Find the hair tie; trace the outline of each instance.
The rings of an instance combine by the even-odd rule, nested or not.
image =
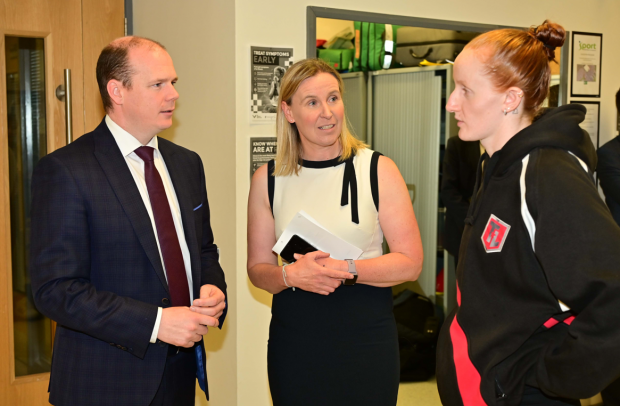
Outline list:
[[[549,49],[553,51],[557,48],[552,46],[551,46],[545,43],[543,43],[544,46]]]

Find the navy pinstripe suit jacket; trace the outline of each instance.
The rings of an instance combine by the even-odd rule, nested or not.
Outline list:
[[[42,158],[33,173],[30,275],[36,306],[45,315],[58,322],[54,347],[50,387],[50,403],[57,405],[148,405],[157,391],[165,365],[168,345],[161,342],[149,344],[158,307],[167,307],[161,299],[170,297],[151,222],[133,177],[107,125],[103,121],[94,131],[79,138],[73,143]],[[214,244],[202,162],[197,154],[160,138],[159,148],[167,167],[178,198],[185,236],[190,253],[194,297],[198,299],[200,286],[213,283],[226,293],[224,274],[218,262],[217,248]],[[196,353],[205,360],[202,342]],[[225,313],[219,320],[222,325]]]

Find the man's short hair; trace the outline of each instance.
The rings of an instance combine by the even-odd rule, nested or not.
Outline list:
[[[619,115],[620,113],[620,90],[618,90],[618,92],[616,94],[616,107]]]
[[[130,89],[132,85],[132,77],[134,73],[128,57],[130,49],[141,46],[152,47],[158,47],[165,50],[166,48],[158,42],[144,37],[133,36],[114,41],[106,46],[102,51],[98,59],[96,69],[96,74],[98,85],[105,111],[107,112],[113,108],[113,104],[107,89],[107,85],[110,80],[117,80],[121,82],[124,87]]]

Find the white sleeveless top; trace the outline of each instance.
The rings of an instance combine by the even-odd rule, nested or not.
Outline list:
[[[333,234],[361,249],[363,252],[359,259],[375,258],[382,255],[383,233],[379,223],[378,212],[378,185],[375,189],[377,206],[373,200],[371,182],[371,163],[374,151],[367,149],[358,150],[353,162],[357,187],[359,225],[352,221],[352,205],[351,186],[347,187],[348,197],[348,204],[341,206],[341,201],[346,164],[335,159],[327,161],[304,161],[298,175],[278,176],[275,179],[272,210],[274,215],[276,240],[278,239],[290,221],[298,211],[303,210]],[[374,171],[374,184],[376,177],[376,164],[372,167]]]

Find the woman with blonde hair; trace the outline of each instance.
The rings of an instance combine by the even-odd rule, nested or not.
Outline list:
[[[252,179],[248,209],[248,275],[254,285],[273,294],[272,315],[268,348],[268,370],[270,387],[274,405],[339,405],[355,405],[392,406],[396,404],[399,380],[399,358],[396,328],[392,310],[391,286],[417,278],[421,270],[422,248],[417,224],[406,185],[393,161],[370,150],[347,130],[342,98],[343,84],[339,74],[322,60],[307,59],[293,64],[282,78],[277,125],[278,149],[275,161],[258,169]],[[295,256],[296,262],[280,266],[272,248],[290,221],[302,209],[330,232],[360,249],[362,256],[353,260],[337,260],[321,250]],[[390,253],[383,255],[382,244],[384,235],[390,247]]]
[[[585,107],[574,104],[544,111],[540,107],[548,92],[550,76],[549,62],[555,59],[555,49],[563,44],[566,32],[560,25],[546,22],[527,31],[505,29],[488,32],[472,40],[457,58],[454,65],[455,88],[445,108],[456,115],[461,140],[480,141],[486,151],[482,158],[460,248],[457,272],[457,307],[443,325],[438,346],[437,381],[442,403],[447,406],[520,405],[580,405],[579,399],[592,397],[620,375],[620,232],[599,195],[592,176],[596,163],[595,151],[589,136],[579,125],[585,119]]]

